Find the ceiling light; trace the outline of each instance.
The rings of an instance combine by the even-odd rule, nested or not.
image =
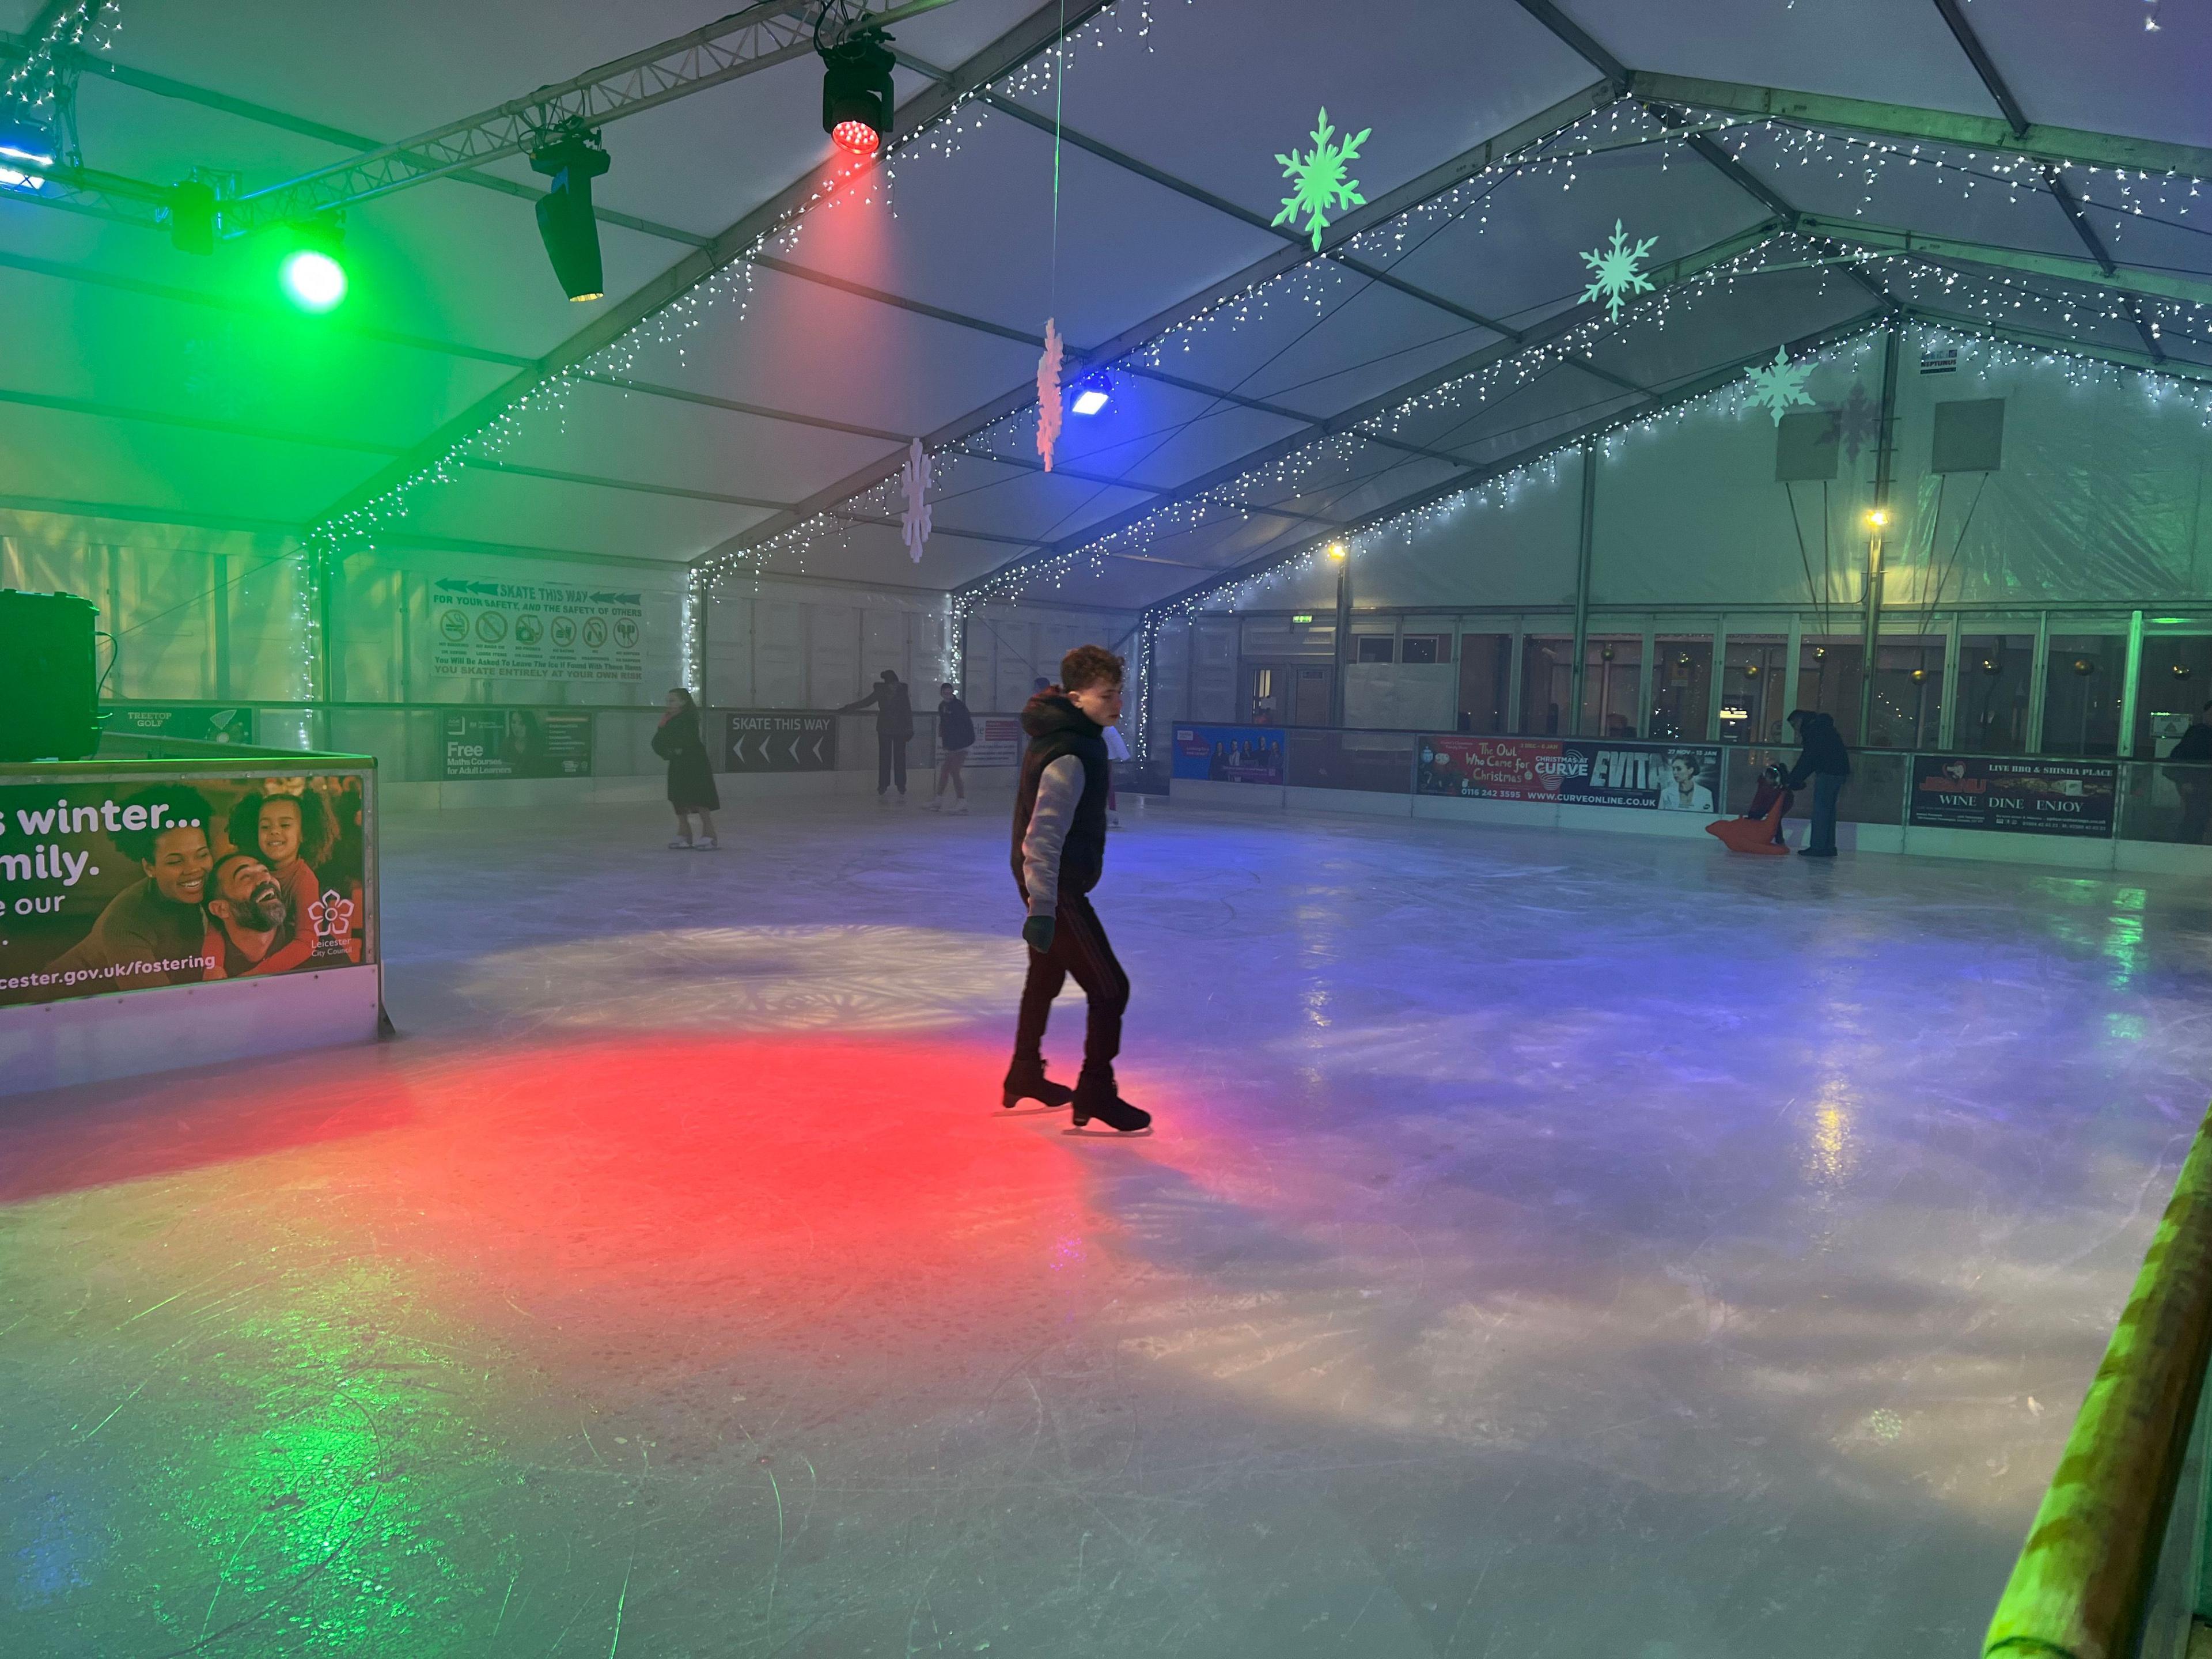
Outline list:
[[[0,164],[18,163],[41,169],[54,166],[58,152],[51,127],[19,105],[0,108]]]
[[[571,125],[530,156],[532,170],[550,179],[550,192],[537,203],[536,213],[542,240],[562,289],[573,302],[586,302],[604,298],[605,281],[597,222],[592,201],[591,180],[607,173],[611,161],[598,142],[598,132]]]
[[[284,258],[280,267],[280,284],[288,300],[297,308],[313,313],[327,312],[343,301],[348,290],[348,276],[337,256],[343,232],[334,221],[320,220],[290,228],[297,246]]]
[[[862,158],[876,155],[891,131],[894,106],[892,76],[893,58],[881,30],[866,29],[830,46],[821,46],[817,25],[817,46],[825,66],[823,87],[823,127],[841,150]]]
[[[1109,392],[1103,385],[1097,383],[1086,383],[1077,388],[1071,404],[1071,412],[1077,416],[1085,416],[1096,414],[1105,407],[1109,400]]]
[[[286,295],[298,308],[316,313],[329,311],[343,301],[347,290],[347,277],[342,264],[329,254],[316,249],[301,249],[288,256],[282,265],[281,281]]]
[[[1331,560],[1341,562],[1346,559],[1348,553],[1346,544],[1341,542],[1330,543],[1327,549],[1328,556]]]

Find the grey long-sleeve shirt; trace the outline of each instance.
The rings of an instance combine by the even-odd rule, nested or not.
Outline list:
[[[1040,777],[1036,799],[1022,845],[1023,882],[1028,898],[1028,915],[1050,917],[1055,914],[1060,862],[1065,839],[1085,785],[1084,764],[1078,756],[1064,755],[1048,763]]]

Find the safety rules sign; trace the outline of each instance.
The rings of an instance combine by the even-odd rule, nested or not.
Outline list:
[[[445,675],[585,681],[638,681],[641,677],[642,596],[557,585],[475,581],[441,578],[432,586],[430,617],[434,672]]]

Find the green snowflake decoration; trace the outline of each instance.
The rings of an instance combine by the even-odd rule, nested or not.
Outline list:
[[[1771,364],[1752,367],[1747,373],[1753,389],[1746,396],[1750,407],[1769,409],[1778,428],[1785,409],[1796,404],[1813,405],[1814,400],[1804,390],[1804,382],[1811,372],[1811,362],[1791,365],[1784,348],[1778,347]]]
[[[1580,297],[1583,303],[1605,297],[1611,321],[1617,323],[1624,296],[1653,291],[1654,283],[1638,269],[1656,244],[1656,238],[1646,238],[1631,246],[1624,237],[1622,222],[1617,220],[1608,248],[1582,252],[1580,256],[1595,274],[1595,279]]]
[[[1366,204],[1357,180],[1346,176],[1348,166],[1372,131],[1365,128],[1340,145],[1332,143],[1334,131],[1324,109],[1320,110],[1316,128],[1311,135],[1316,149],[1303,158],[1297,150],[1275,155],[1286,177],[1293,181],[1293,193],[1283,198],[1282,210],[1271,223],[1278,228],[1304,214],[1314,251],[1319,252],[1328,212]]]

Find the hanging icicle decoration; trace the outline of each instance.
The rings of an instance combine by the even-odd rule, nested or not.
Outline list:
[[[932,528],[932,515],[926,495],[932,483],[932,470],[919,436],[911,441],[908,457],[900,474],[905,505],[901,524],[902,538],[912,562],[919,563]]]
[[[1044,337],[1044,349],[1039,359],[1036,380],[1038,405],[1037,450],[1045,471],[1052,471],[1054,450],[1062,423],[1061,373],[1064,357],[1064,343],[1055,327],[1055,320],[1048,318]]]

